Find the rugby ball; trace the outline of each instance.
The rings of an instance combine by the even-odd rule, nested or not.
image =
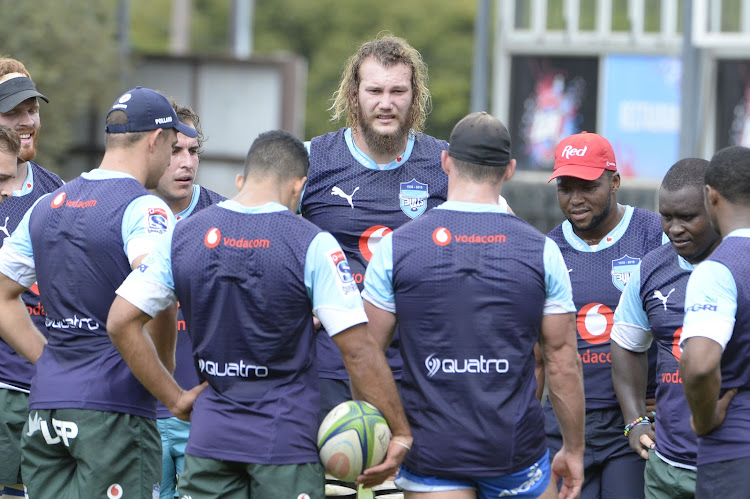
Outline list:
[[[327,472],[338,479],[347,482],[353,482],[365,469],[382,463],[385,457],[391,436],[391,432],[386,421],[378,409],[365,401],[346,401],[333,408],[324,419],[319,428],[317,439],[320,459]]]

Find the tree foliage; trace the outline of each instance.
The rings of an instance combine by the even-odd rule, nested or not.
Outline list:
[[[259,54],[287,51],[304,56],[308,61],[306,132],[308,138],[334,129],[344,123],[331,123],[329,110],[331,96],[338,86],[341,70],[346,60],[361,43],[385,31],[404,38],[420,51],[429,69],[433,109],[427,120],[426,133],[447,139],[454,124],[468,112],[473,48],[473,28],[477,0],[412,0],[406,4],[401,0],[352,0],[345,2],[334,0],[276,0],[255,2],[254,51]]]
[[[0,54],[21,60],[31,74],[39,91],[50,99],[50,104],[41,103],[42,132],[37,160],[47,168],[63,173],[62,163],[74,136],[86,139],[91,133],[81,125],[80,118],[93,108],[108,107],[117,96],[118,78],[121,68],[118,52],[116,14],[116,4],[110,0],[89,0],[85,2],[61,2],[57,0],[35,0],[31,2],[20,2],[16,0],[0,0],[0,31],[3,35],[0,45]]]

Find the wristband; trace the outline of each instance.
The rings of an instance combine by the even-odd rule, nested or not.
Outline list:
[[[650,424],[651,422],[648,416],[641,416],[624,427],[624,436],[628,436],[629,433],[634,427],[639,425]]]
[[[405,448],[409,451],[411,450],[411,447],[405,443],[402,442],[397,440],[392,440],[392,442]]]

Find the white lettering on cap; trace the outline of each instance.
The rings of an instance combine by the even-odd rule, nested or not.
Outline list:
[[[576,156],[583,157],[587,150],[587,145],[582,149],[577,149],[569,145],[566,145],[561,154],[561,157],[564,157],[566,159],[570,159],[570,156]]]
[[[160,118],[156,118],[155,120],[155,124],[160,124],[171,123],[172,121],[172,117],[170,116],[168,117]]]

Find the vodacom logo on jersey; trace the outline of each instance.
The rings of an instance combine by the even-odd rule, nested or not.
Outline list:
[[[613,311],[608,306],[598,303],[589,303],[580,309],[577,315],[577,330],[582,339],[591,344],[597,345],[609,341],[611,332],[613,325]]]
[[[370,226],[365,232],[363,232],[359,239],[359,251],[368,263],[372,257],[376,247],[383,237],[392,232],[392,229],[382,225]]]

